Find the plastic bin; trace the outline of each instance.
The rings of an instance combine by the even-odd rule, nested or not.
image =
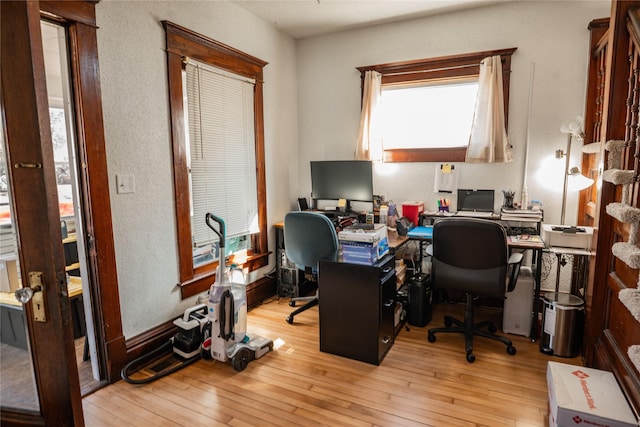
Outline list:
[[[582,342],[584,316],[584,301],[580,298],[574,295],[564,293],[552,292],[546,292],[542,298],[543,306],[542,329],[540,341],[540,351],[545,353],[563,357],[573,357],[578,356]]]

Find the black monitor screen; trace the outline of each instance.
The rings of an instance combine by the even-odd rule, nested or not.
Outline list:
[[[330,200],[345,199],[351,201],[373,202],[373,186],[372,165],[371,161],[355,161],[311,161],[312,198],[318,200]]]
[[[482,190],[462,189],[458,189],[457,206],[458,211],[469,211],[492,212],[494,209],[494,190]]]

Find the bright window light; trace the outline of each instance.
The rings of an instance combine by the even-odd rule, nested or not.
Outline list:
[[[384,149],[445,148],[467,146],[473,118],[478,87],[477,77],[476,79],[455,82],[423,83],[419,85],[384,86],[382,90],[383,126]]]

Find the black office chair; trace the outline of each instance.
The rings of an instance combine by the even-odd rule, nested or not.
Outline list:
[[[487,321],[474,324],[473,313],[473,301],[476,296],[504,297],[506,292],[514,289],[522,260],[522,253],[514,253],[509,258],[506,232],[500,224],[493,221],[468,218],[438,220],[434,225],[433,234],[432,278],[435,287],[445,290],[453,290],[465,292],[466,296],[465,320],[461,321],[449,316],[444,317],[445,328],[429,328],[428,333],[428,342],[436,342],[436,333],[445,332],[456,332],[465,334],[466,360],[471,363],[475,361],[473,350],[473,335],[494,339],[505,344],[507,353],[513,355],[517,352],[510,339],[496,335],[496,326]]]
[[[337,261],[339,249],[339,244],[336,230],[331,220],[321,213],[306,211],[293,211],[286,214],[284,220],[284,242],[286,257],[305,273],[305,277],[309,280],[317,280],[317,267],[320,259]],[[319,300],[319,290],[311,297],[302,297],[292,298],[290,305],[295,306],[296,301],[306,301],[306,304],[292,312],[286,319],[287,323],[293,324],[294,316],[318,304]]]

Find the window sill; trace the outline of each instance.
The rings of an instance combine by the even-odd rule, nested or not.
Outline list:
[[[210,286],[214,283],[217,270],[210,270],[196,275],[191,279],[178,284],[181,292],[181,299],[185,299],[206,291],[209,290]],[[270,251],[265,253],[257,254],[247,256],[241,264],[243,268],[248,268],[248,271],[253,271],[268,264],[268,258]],[[232,258],[231,261],[233,263],[238,261]]]
[[[384,150],[384,161],[387,162],[464,162],[466,157],[466,146],[462,147],[444,148],[416,149],[400,149]]]

